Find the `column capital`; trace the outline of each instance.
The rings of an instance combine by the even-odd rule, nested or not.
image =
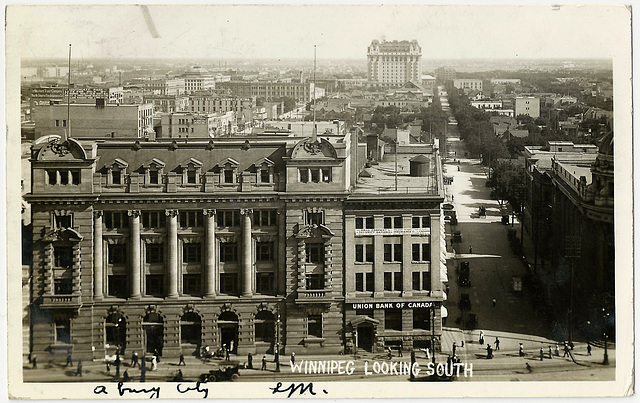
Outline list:
[[[103,217],[103,213],[105,213],[101,210],[94,210],[93,213],[93,217],[95,218],[99,218]]]
[[[253,209],[251,208],[241,208],[240,210],[240,214],[243,215],[249,215],[253,214]]]
[[[139,210],[128,210],[128,216],[130,216],[134,218],[136,218],[140,217],[141,213],[141,211]]]
[[[165,215],[171,217],[176,217],[178,214],[178,210],[176,209],[169,209],[165,210]]]
[[[203,215],[208,217],[215,216],[216,214],[216,209],[203,209]]]

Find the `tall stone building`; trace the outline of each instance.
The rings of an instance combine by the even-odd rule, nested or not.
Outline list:
[[[410,81],[420,82],[422,77],[421,52],[421,48],[416,40],[408,41],[383,41],[373,40],[368,49],[367,55],[368,59],[368,79],[370,84],[389,87],[400,86]]]
[[[428,338],[424,330],[414,335],[409,306],[398,311],[348,312],[350,324],[345,326],[345,282],[354,302],[420,302],[421,315],[431,317],[431,337],[440,335],[441,278],[428,272],[440,269],[441,244],[428,228],[438,228],[443,191],[438,155],[431,156],[430,187],[422,189],[414,202],[405,188],[394,191],[355,181],[367,158],[364,143],[356,147],[353,134],[325,133],[321,137],[271,136],[206,139],[140,141],[136,139],[57,139],[33,145],[31,157],[32,189],[26,198],[32,205],[33,249],[30,350],[41,358],[72,351],[77,358],[96,358],[119,353],[157,353],[166,357],[192,354],[208,345],[212,350],[233,344],[233,354],[281,352],[308,354],[335,354],[345,350],[353,336],[347,327],[382,322],[379,332],[368,333],[372,342],[362,348],[374,349],[373,343],[405,341],[399,345],[409,349],[411,337]],[[376,244],[403,244],[405,252],[386,265],[385,255],[375,255],[375,295],[356,294],[358,244],[369,242]],[[388,294],[384,285],[387,277],[385,267],[407,276]],[[360,234],[358,219],[365,216],[375,219],[365,227],[379,230],[379,234]],[[422,253],[414,264],[409,244],[418,239]],[[414,235],[411,225],[417,218],[422,228]],[[400,311],[402,334],[395,334]],[[393,322],[394,329],[383,331],[385,321]],[[388,234],[387,221],[395,223]],[[415,282],[413,271],[423,277]],[[401,270],[397,259],[406,260]],[[407,230],[401,231],[396,217]],[[413,280],[420,290],[411,289]]]

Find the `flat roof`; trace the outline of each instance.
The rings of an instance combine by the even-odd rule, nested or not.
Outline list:
[[[397,175],[397,191],[396,189],[395,160],[396,154],[386,154],[383,159],[378,165],[374,165],[365,169],[359,177],[356,185],[353,190],[353,195],[358,195],[375,194],[392,196],[409,195],[431,195],[435,196],[439,195],[438,178],[438,171],[436,167],[437,160],[433,154],[398,154],[397,159],[398,172]],[[427,176],[410,176],[410,160],[419,155],[423,155],[429,163],[429,171]]]

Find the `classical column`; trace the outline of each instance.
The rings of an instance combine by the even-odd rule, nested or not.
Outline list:
[[[141,249],[140,226],[140,217],[141,213],[140,210],[129,210],[128,213],[130,220],[130,297],[138,299],[141,297]]]
[[[241,265],[242,273],[242,289],[241,296],[246,297],[252,296],[252,289],[251,285],[252,281],[252,270],[251,247],[252,238],[251,233],[252,226],[251,221],[251,217],[253,213],[253,209],[245,208],[240,210],[242,217],[242,267]]]
[[[167,223],[167,242],[168,248],[166,270],[167,281],[166,282],[167,287],[166,292],[166,296],[170,298],[178,298],[178,250],[177,227],[177,222],[178,210],[165,210],[165,213],[168,218]]]
[[[215,280],[216,276],[215,271],[215,262],[216,258],[215,253],[215,219],[216,209],[204,209],[203,213],[205,217],[205,251],[204,274],[205,279],[204,282],[204,297],[215,297]]]
[[[103,211],[94,211],[93,214],[94,219],[93,228],[94,231],[93,236],[93,247],[94,285],[94,299],[99,300],[103,299],[103,232],[102,228],[103,222]]]

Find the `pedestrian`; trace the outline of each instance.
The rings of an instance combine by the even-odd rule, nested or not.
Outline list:
[[[523,345],[522,343],[519,343],[519,355],[520,357],[524,357],[525,355]]]
[[[247,362],[247,369],[253,369],[252,360],[253,362],[253,357],[251,353],[248,353]]]
[[[481,329],[479,337],[479,343],[480,345],[484,345],[484,333]]]
[[[144,356],[143,356],[141,360],[141,366],[140,364],[141,371],[140,378],[140,382],[145,382],[146,370],[146,360]]]
[[[176,381],[178,382],[182,382],[183,380],[183,374],[181,370],[182,369],[179,369],[177,374],[175,378]]]
[[[493,356],[492,352],[492,348],[491,348],[490,344],[487,344],[486,350],[487,352],[487,359],[491,359]]]
[[[569,349],[569,347],[566,341],[565,340],[564,347],[564,353],[563,358],[569,356],[570,356]]]
[[[72,360],[71,352],[69,352],[66,359],[66,363],[65,367],[71,366],[73,365]]]
[[[556,343],[555,346],[555,355],[559,357],[560,353],[558,343]]]
[[[116,359],[114,362],[115,367],[116,365],[116,370],[115,377],[118,378],[119,378],[120,374],[120,369],[121,361],[119,355],[118,356],[117,354]]]
[[[82,369],[83,365],[81,360],[78,360],[77,369],[76,373],[74,374],[77,376],[82,376]]]
[[[392,352],[390,347],[388,345],[386,348],[388,359],[391,360],[392,356]]]
[[[155,355],[154,355],[151,360],[151,371],[156,371],[157,369],[157,359]]]
[[[230,353],[234,353],[234,340],[231,340],[229,349]]]
[[[454,201],[454,195],[450,196],[453,198],[450,200]]]
[[[452,355],[455,356],[456,352],[457,345],[455,341],[454,340],[452,347]]]
[[[552,349],[550,345],[548,347],[549,358],[552,359]]]
[[[529,374],[530,373],[532,372],[532,367],[528,364],[530,363],[526,363],[526,368]]]
[[[492,307],[495,308],[496,306],[497,301],[496,300],[495,298],[492,298]]]
[[[544,355],[543,349],[541,346],[539,351],[540,359],[542,361],[543,361]]]
[[[295,363],[295,352],[292,352],[291,355],[290,359],[291,365],[292,367]]]
[[[266,355],[263,355],[262,361],[262,365],[261,370],[266,370],[267,368],[267,366]]]
[[[472,254],[473,252],[472,246],[470,244],[469,249],[469,254]]]
[[[128,370],[125,370],[123,374],[123,378],[122,380],[123,382],[127,382],[131,380],[131,379],[128,373]]]
[[[591,356],[591,352],[592,348],[589,342],[587,344],[587,355],[590,356]]]
[[[494,343],[496,346],[495,351],[500,350],[500,341],[498,337],[496,335],[496,338],[494,342]]]
[[[139,359],[138,355],[136,351],[135,351],[132,353],[131,362],[130,366],[135,368],[136,367],[138,366],[138,359]]]
[[[183,353],[181,352],[179,356],[179,361],[178,366],[182,365],[182,364],[186,366],[185,358]]]
[[[32,363],[33,369],[37,369],[37,356],[34,354],[33,354],[31,359]]]
[[[229,361],[230,359],[230,348],[226,347],[228,348],[225,348],[225,360]]]

